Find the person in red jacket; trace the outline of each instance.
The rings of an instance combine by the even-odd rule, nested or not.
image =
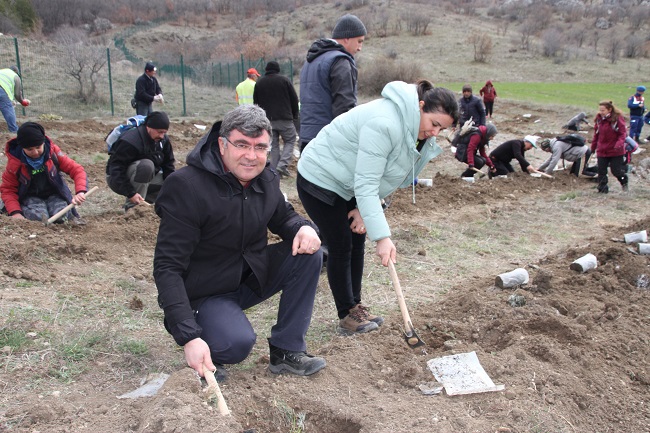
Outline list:
[[[60,211],[71,203],[79,205],[85,201],[85,194],[88,189],[87,175],[83,167],[63,153],[59,147],[46,136],[43,126],[34,122],[26,122],[17,130],[17,137],[8,141],[5,147],[5,153],[8,159],[0,186],[0,195],[4,204],[7,214],[13,218],[40,221],[44,218],[48,218]],[[60,172],[67,173],[75,183],[75,195],[73,196]],[[79,221],[77,212],[74,208],[56,222],[70,220]]]
[[[625,152],[625,139],[627,135],[626,123],[622,111],[616,107],[611,101],[601,101],[599,104],[599,109],[594,121],[594,133],[591,144],[591,151],[597,153],[598,180],[598,193],[608,193],[608,183],[607,170],[609,166],[612,173],[619,181],[624,191],[628,191],[628,178],[626,173]]]
[[[485,86],[481,88],[479,93],[483,97],[483,101],[485,106],[486,114],[490,119],[492,118],[493,110],[494,103],[497,96],[497,93],[491,81],[489,80],[485,82]]]

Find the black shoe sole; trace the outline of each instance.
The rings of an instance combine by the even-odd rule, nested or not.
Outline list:
[[[277,365],[269,364],[269,371],[274,374],[290,373],[295,375],[302,376],[309,376],[314,374],[326,367],[326,361],[321,358],[317,359],[313,359],[309,366],[303,370],[299,370],[294,368],[289,365],[282,363]]]

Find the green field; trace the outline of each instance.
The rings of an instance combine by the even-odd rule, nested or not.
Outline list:
[[[600,100],[610,100],[625,113],[627,113],[627,100],[634,92],[639,83],[571,83],[515,82],[495,82],[494,85],[497,91],[497,97],[512,100],[553,105],[573,106],[587,112],[595,112]],[[454,91],[460,92],[464,83],[453,83],[438,83],[442,86]],[[474,94],[478,95],[480,89],[485,83],[470,83],[473,88]]]

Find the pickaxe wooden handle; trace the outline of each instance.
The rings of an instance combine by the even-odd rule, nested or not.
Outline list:
[[[388,266],[393,286],[397,295],[399,305],[403,318],[405,331],[404,336],[408,344],[411,348],[415,348],[425,344],[417,334],[410,318],[401,287],[393,262],[389,258],[389,264]]]
[[[47,220],[46,224],[50,224],[54,222],[64,215],[69,211],[76,206],[74,203],[71,203],[68,205],[60,211],[58,212]],[[95,186],[85,193],[86,198],[87,197],[89,196],[98,189],[98,186]]]
[[[222,416],[230,416],[231,413],[227,405],[214,374],[214,372],[210,370],[204,364],[203,368],[204,376],[208,385],[206,392],[212,392],[216,398],[217,402],[217,408],[219,412]]]

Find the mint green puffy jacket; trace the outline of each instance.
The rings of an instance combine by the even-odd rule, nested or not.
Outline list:
[[[441,153],[441,149],[436,143],[435,137],[428,139],[419,153],[416,149],[420,120],[419,101],[415,85],[397,81],[386,84],[382,92],[382,98],[360,105],[337,117],[328,125],[305,147],[298,163],[298,171],[306,179],[316,185],[334,192],[347,201],[355,197],[369,237],[374,242],[390,236],[390,230],[382,209],[380,201],[398,188],[411,186],[414,180],[429,161]]]

